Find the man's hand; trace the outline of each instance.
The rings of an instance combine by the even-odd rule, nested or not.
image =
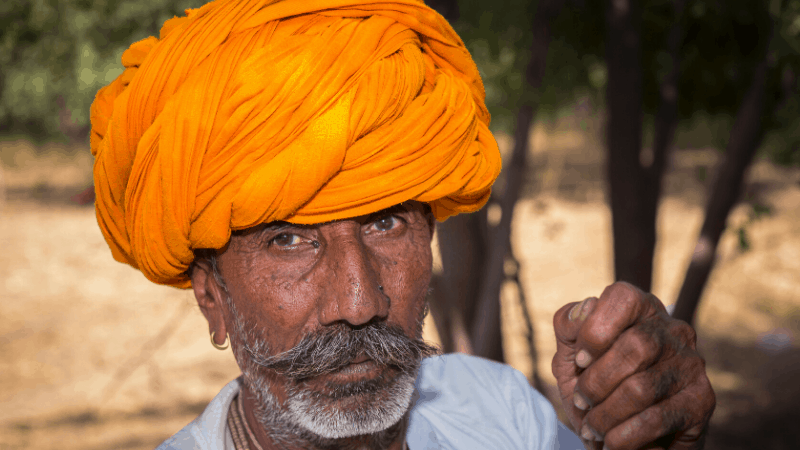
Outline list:
[[[552,367],[567,416],[586,444],[587,449],[601,449],[622,450],[645,448],[686,449],[702,449],[707,424],[715,407],[715,396],[705,372],[705,363],[695,350],[696,334],[687,323],[669,317],[662,303],[654,296],[646,293],[627,283],[618,282],[605,289],[599,299],[594,297],[562,307],[555,315],[554,320],[557,348]]]

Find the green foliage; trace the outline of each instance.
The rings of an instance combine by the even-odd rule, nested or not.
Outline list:
[[[583,20],[599,11],[602,18],[602,2],[587,2],[581,5],[568,2],[553,26],[551,46],[549,50],[544,83],[540,92],[534,92],[524,89],[523,73],[528,61],[530,47],[533,37],[531,28],[537,4],[537,0],[497,0],[490,3],[483,3],[463,0],[459,2],[461,17],[454,27],[464,40],[481,72],[487,90],[487,101],[492,117],[494,129],[510,132],[513,126],[517,109],[523,96],[533,96],[539,105],[538,115],[546,119],[552,118],[564,108],[580,98],[600,99],[605,84],[606,72],[601,51],[603,20]]]
[[[737,231],[738,242],[738,246],[739,250],[743,253],[749,251],[751,247],[750,239],[745,226],[743,224]]]
[[[182,13],[184,9],[201,5],[203,0],[17,0],[0,2],[0,133],[25,132],[34,138],[45,139],[57,136],[70,127],[86,127],[89,123],[89,107],[98,89],[111,81],[122,72],[121,53],[132,43],[149,35],[156,35],[165,20]]]
[[[800,84],[800,0],[788,0],[778,1],[772,0],[773,3],[782,4],[782,9],[775,8],[780,11],[776,19],[776,34],[771,48],[773,53],[774,67],[772,75],[773,94],[777,99],[777,107],[774,114],[769,117],[769,123],[762,152],[778,164],[800,166],[800,97],[797,93],[798,84]]]
[[[522,70],[524,66],[523,57],[531,41],[530,24],[535,4],[527,0],[497,0],[488,8],[473,1],[461,0],[459,4],[460,18],[453,26],[464,41],[478,66],[485,86],[487,97],[487,104],[493,117],[493,128],[507,131],[511,129],[519,95],[522,90]]]
[[[748,227],[757,221],[772,214],[773,210],[770,206],[757,202],[753,202],[751,205],[751,210],[747,219],[737,230],[738,249],[743,253],[751,249],[751,241],[749,235]]]

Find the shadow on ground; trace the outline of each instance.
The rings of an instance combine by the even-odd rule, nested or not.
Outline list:
[[[800,351],[797,347],[778,351],[756,347],[743,347],[725,339],[700,343],[709,370],[737,373],[740,381],[734,389],[722,389],[715,387],[717,394],[717,408],[709,432],[706,450],[738,449],[788,450],[800,449],[800,410],[797,406],[800,402]]]

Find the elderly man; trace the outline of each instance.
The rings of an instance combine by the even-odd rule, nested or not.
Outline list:
[[[491,135],[481,79],[465,47],[444,19],[417,0],[218,0],[165,23],[160,35],[136,43],[122,55],[125,73],[99,93],[92,108],[97,220],[115,258],[136,268],[156,283],[192,289],[208,322],[212,345],[223,350],[229,341],[243,376],[225,386],[198,418],[161,445],[159,449],[570,449],[699,448],[715,401],[689,326],[669,318],[661,302],[629,285],[616,283],[599,297],[564,306],[555,316],[558,351],[552,364],[569,419],[584,441],[557,422],[554,410],[517,371],[503,365],[464,355],[440,355],[420,338],[432,262],[430,244],[436,220],[481,208],[500,169],[499,153]]]

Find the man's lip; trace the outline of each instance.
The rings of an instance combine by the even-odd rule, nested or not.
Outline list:
[[[387,369],[387,366],[380,365],[371,359],[367,358],[365,361],[357,363],[353,362],[329,375],[330,378],[338,382],[351,382],[366,379],[371,379],[376,377],[383,371]]]
[[[350,364],[357,364],[365,362],[371,359],[365,354],[362,354],[351,361]]]

